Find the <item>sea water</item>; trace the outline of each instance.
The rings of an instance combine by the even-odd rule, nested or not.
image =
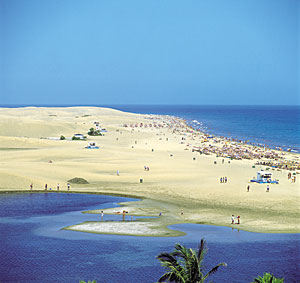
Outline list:
[[[251,282],[253,278],[266,272],[270,272],[279,277],[285,277],[285,282],[299,282],[300,278],[299,264],[300,260],[300,239],[299,234],[272,234],[252,233],[230,228],[205,225],[187,224],[174,225],[169,228],[183,230],[188,235],[180,237],[144,237],[92,234],[81,232],[62,230],[66,226],[80,223],[84,221],[100,221],[100,215],[82,214],[82,210],[116,207],[118,202],[134,201],[126,198],[87,194],[58,193],[28,194],[0,194],[0,282],[68,282],[72,283],[81,280],[95,280],[99,283],[156,282],[165,271],[155,257],[161,252],[172,252],[175,243],[180,243],[192,248],[196,248],[201,238],[206,238],[209,250],[205,258],[205,266],[207,270],[220,262],[226,262],[228,266],[222,268],[210,278],[215,282],[225,282],[234,283]],[[122,220],[120,215],[104,215],[104,220]]]

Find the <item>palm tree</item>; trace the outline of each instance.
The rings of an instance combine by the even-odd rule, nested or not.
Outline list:
[[[264,273],[264,276],[263,277],[259,276],[257,278],[256,277],[252,283],[283,283],[284,281],[284,279],[282,278],[277,278],[273,276],[275,275],[268,273]]]
[[[175,244],[175,250],[171,253],[164,252],[159,254],[156,258],[162,263],[160,264],[168,270],[157,282],[165,282],[190,283],[203,283],[207,278],[218,270],[220,266],[227,266],[227,264],[222,262],[211,269],[208,273],[204,274],[203,263],[204,257],[207,251],[205,239],[201,239],[199,246],[197,250],[189,249],[180,244]]]

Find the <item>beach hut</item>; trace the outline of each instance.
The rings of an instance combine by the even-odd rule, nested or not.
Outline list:
[[[278,181],[274,180],[272,180],[272,173],[270,172],[262,171],[262,170],[257,172],[257,177],[256,179],[252,179],[251,182],[264,183],[273,183],[278,184]]]
[[[258,171],[257,174],[257,181],[260,182],[266,183],[271,181],[272,175],[272,173],[270,172],[262,171]]]

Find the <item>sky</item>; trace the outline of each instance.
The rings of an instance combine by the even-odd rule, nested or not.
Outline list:
[[[136,104],[261,105],[300,105],[300,55],[299,35],[300,31],[300,0],[294,0],[151,0],[12,0],[0,0],[0,104],[49,105],[93,105]]]

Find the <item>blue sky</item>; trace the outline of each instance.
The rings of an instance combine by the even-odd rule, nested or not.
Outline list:
[[[117,104],[271,104],[299,104],[300,77],[299,64],[300,0],[192,0],[188,1],[170,0],[105,0],[0,0],[0,104],[75,104],[79,105],[96,104],[100,105]]]

